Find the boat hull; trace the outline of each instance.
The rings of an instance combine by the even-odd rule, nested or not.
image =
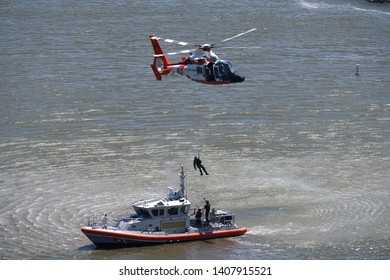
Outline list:
[[[245,234],[247,230],[247,228],[232,229],[193,233],[171,234],[138,233],[100,229],[96,229],[89,227],[84,227],[80,229],[97,247],[102,248],[128,247],[143,246],[171,243],[185,242],[217,238],[222,238],[239,236]]]

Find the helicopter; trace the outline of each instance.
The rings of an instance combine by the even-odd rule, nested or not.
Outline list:
[[[189,43],[158,37],[155,35],[149,35],[154,52],[154,59],[151,67],[155,75],[156,79],[160,81],[164,77],[169,75],[178,76],[185,76],[192,80],[203,84],[218,85],[243,82],[246,78],[240,75],[231,62],[224,60],[220,60],[219,57],[212,51],[216,44],[205,44],[200,45],[194,50],[184,50],[177,52],[164,53],[160,44],[159,40],[169,43],[175,43],[182,46],[188,45]],[[188,57],[181,57],[181,61],[177,62],[172,62],[168,59],[168,55],[186,54],[187,53],[191,55]],[[254,28],[218,42],[217,44],[220,44],[258,29]]]

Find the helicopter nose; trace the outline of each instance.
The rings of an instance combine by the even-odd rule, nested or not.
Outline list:
[[[242,82],[246,79],[244,78],[246,77],[235,74],[233,74],[231,77],[231,82],[234,83]]]

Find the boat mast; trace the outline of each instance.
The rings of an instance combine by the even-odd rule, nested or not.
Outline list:
[[[181,170],[179,174],[180,184],[180,188],[181,196],[184,197],[185,195],[185,184],[184,182],[185,178],[186,174],[185,176],[183,165],[181,168]]]

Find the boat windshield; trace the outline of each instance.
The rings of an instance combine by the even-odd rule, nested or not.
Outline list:
[[[156,207],[156,209],[152,209],[151,211],[153,216],[155,217],[160,216],[164,216],[164,208],[157,209]]]
[[[134,208],[137,214],[142,217],[147,218],[151,218],[151,217],[149,213],[146,209],[136,207]]]

